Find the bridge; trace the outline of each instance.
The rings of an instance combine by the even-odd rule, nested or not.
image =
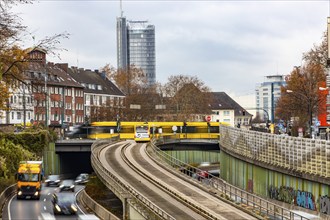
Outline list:
[[[266,198],[271,198],[289,204],[305,208],[320,214],[328,215],[328,210],[327,208],[330,203],[327,196],[330,190],[328,185],[330,172],[329,160],[330,144],[326,141],[282,136],[239,129],[226,126],[220,126],[220,141],[221,151],[229,156],[221,159],[222,163],[221,168],[229,171],[221,173],[221,178],[232,184],[246,190],[246,191],[260,195]],[[163,149],[176,147],[188,146],[192,146],[196,140],[183,139],[179,141],[175,139],[170,138],[157,146]],[[88,149],[76,143],[75,147],[82,151]],[[280,198],[279,193],[284,193],[288,196],[285,198]],[[59,146],[58,153],[66,151]]]

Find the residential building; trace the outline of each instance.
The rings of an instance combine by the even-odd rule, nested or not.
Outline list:
[[[83,109],[83,99],[84,87],[76,81],[59,66],[50,62],[46,62],[46,53],[41,50],[34,50],[30,52],[29,72],[26,75],[31,81],[33,97],[34,97],[34,121],[42,122],[46,124],[46,125],[62,127],[68,125],[83,123],[83,118],[84,114]]]
[[[122,16],[117,18],[117,69],[127,69],[130,65],[134,65],[137,67],[142,69],[147,79],[149,85],[155,84],[156,80],[156,69],[155,46],[155,26],[150,24],[146,21],[127,21],[125,17]]]
[[[276,105],[277,101],[281,95],[281,87],[286,85],[285,79],[283,75],[268,75],[270,76],[266,76],[264,82],[261,83],[256,86],[256,109],[257,117],[259,116],[263,121],[269,120],[274,123]]]
[[[239,127],[244,126],[249,126],[251,123],[252,115],[249,113],[241,106],[229,96],[224,92],[213,92],[209,94],[212,96],[212,102],[210,106],[212,110],[212,114],[210,115],[211,121],[214,121],[226,123],[230,125],[231,126],[235,126]]]
[[[66,66],[68,74],[77,82],[84,87],[84,99],[83,103],[84,107],[84,118],[85,122],[88,122],[104,120],[116,120],[117,115],[120,115],[122,109],[124,105],[124,101],[125,95],[120,91],[118,87],[109,80],[104,73],[97,70],[91,71],[93,70],[87,69],[74,67],[68,68]]]

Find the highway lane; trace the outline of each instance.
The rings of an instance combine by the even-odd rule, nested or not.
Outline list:
[[[49,213],[53,216],[53,206],[51,202],[52,194],[59,191],[58,187],[47,187],[43,185],[42,189],[41,194],[40,200],[17,200],[15,195],[11,197],[6,205],[3,210],[3,215],[2,220],[37,220],[41,213]],[[77,215],[68,216],[64,215],[57,215],[54,219],[77,219]],[[85,187],[77,184],[74,194],[76,194]],[[78,214],[84,214],[84,210],[78,207]],[[74,193],[72,192],[61,192],[64,193]]]
[[[111,172],[117,174],[118,178],[123,182],[130,185],[155,204],[176,219],[207,219],[206,215],[211,214],[213,219],[256,219],[256,218],[232,206],[209,194],[194,185],[187,182],[167,171],[155,163],[144,153],[146,144],[137,144],[133,141],[127,141],[104,148],[100,153],[100,160],[104,166]],[[196,209],[191,209],[177,200],[169,193],[165,192],[164,188],[168,189],[188,201],[196,207],[200,208],[197,212]],[[125,143],[131,144],[125,149],[124,153],[126,157],[143,175],[140,175],[140,174],[123,160],[121,152]],[[162,190],[159,186],[153,182],[160,182],[165,186]],[[153,181],[146,179],[144,174],[148,176]],[[200,210],[204,210],[204,214],[201,214]]]

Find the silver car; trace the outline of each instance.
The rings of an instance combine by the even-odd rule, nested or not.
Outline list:
[[[89,180],[89,174],[85,173],[82,173],[78,175],[75,181],[76,184],[86,184]]]

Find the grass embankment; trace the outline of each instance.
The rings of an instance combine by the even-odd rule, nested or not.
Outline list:
[[[113,192],[108,189],[95,175],[92,175],[88,183],[87,184],[85,189],[88,195],[105,208],[116,216],[121,219],[123,218],[123,208],[122,203],[119,198],[116,197]]]
[[[15,179],[13,178],[6,179],[1,177],[0,178],[0,194],[8,187],[13,184],[16,183]]]

